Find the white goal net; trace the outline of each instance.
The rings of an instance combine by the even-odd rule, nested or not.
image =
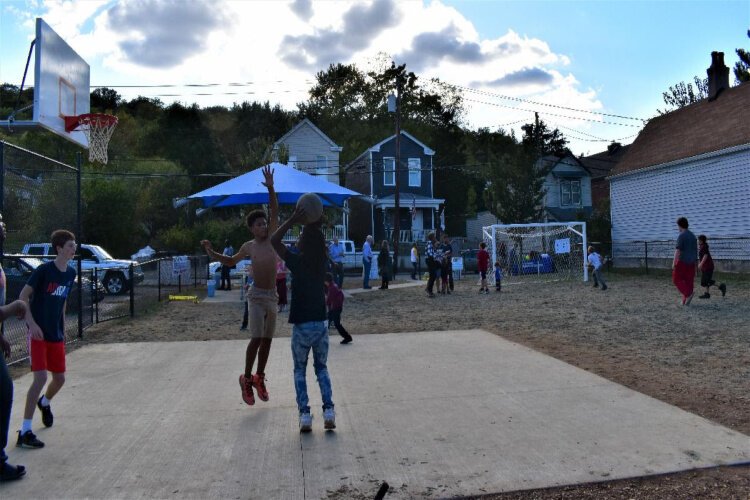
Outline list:
[[[588,273],[586,264],[586,222],[567,222],[560,223],[518,224],[496,225],[483,227],[483,238],[491,257],[488,281],[494,285],[494,264],[500,262],[504,283],[518,283],[541,282],[564,280],[577,280],[588,281]]]

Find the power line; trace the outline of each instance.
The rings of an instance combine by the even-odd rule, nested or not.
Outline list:
[[[469,92],[491,97],[496,97],[502,99],[532,104],[539,106],[551,107],[566,110],[599,115],[644,122],[647,120],[641,118],[595,111],[587,110],[559,105],[546,103],[515,97],[495,93],[448,83],[449,86]]]

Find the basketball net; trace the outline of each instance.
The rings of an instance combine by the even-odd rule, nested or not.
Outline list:
[[[104,114],[84,114],[73,117],[66,117],[66,129],[79,129],[86,135],[89,146],[89,161],[107,164],[108,160],[108,144],[118,123],[118,117]]]

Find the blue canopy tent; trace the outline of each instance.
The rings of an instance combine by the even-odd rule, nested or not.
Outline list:
[[[327,181],[320,177],[313,176],[280,163],[270,163],[271,167],[274,171],[274,184],[279,204],[295,204],[300,196],[309,191],[318,194],[325,206],[343,207],[346,200],[352,197],[360,197],[364,195]],[[255,204],[265,204],[269,202],[267,189],[262,183],[264,179],[261,167],[195,194],[188,196],[188,199],[198,199],[202,200],[204,207],[208,208]]]

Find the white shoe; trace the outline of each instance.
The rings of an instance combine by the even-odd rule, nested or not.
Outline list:
[[[331,430],[336,428],[335,419],[335,412],[333,408],[328,408],[323,411],[324,425],[325,430]]]
[[[312,422],[313,416],[309,413],[301,413],[299,416],[299,424],[300,432],[310,432],[312,429]]]

